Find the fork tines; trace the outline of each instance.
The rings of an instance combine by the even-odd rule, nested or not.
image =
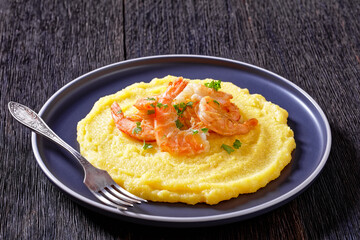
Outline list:
[[[138,197],[128,192],[116,184],[113,184],[113,185],[105,187],[97,192],[93,191],[92,192],[99,200],[106,204],[114,207],[120,210],[127,210],[127,207],[133,207],[133,204],[139,204],[142,202],[147,202],[146,200]]]

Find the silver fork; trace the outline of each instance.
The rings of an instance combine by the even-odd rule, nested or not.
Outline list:
[[[51,130],[45,122],[31,109],[21,104],[14,102],[9,102],[8,107],[10,112],[14,118],[37,133],[43,135],[61,146],[70,152],[79,162],[82,166],[85,174],[83,182],[89,189],[101,202],[114,207],[120,210],[127,210],[127,207],[132,207],[135,203],[139,204],[147,201],[132,194],[125,190],[114,182],[114,181],[106,171],[96,168],[92,165],[78,152],[65,142]]]

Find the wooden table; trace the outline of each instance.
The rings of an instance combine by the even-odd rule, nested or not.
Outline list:
[[[1,79],[0,166],[0,239],[360,239],[360,130],[360,4],[357,0],[303,1],[163,1],[103,1],[24,1],[0,0],[0,75]],[[224,57],[250,63],[272,71],[288,79],[309,93],[323,109],[330,123],[333,137],[332,148],[327,164],[318,178],[306,191],[294,200],[276,210],[245,221],[208,228],[173,229],[145,226],[114,220],[95,213],[75,203],[50,183],[38,166],[32,153],[30,131],[15,121],[7,110],[7,104],[10,100],[20,102],[38,111],[50,96],[62,86],[88,71],[116,62],[134,58],[160,54],[198,54]]]

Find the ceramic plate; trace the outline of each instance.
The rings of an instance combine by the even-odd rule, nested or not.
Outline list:
[[[280,177],[255,193],[242,195],[235,199],[225,201],[213,206],[198,204],[193,206],[180,203],[148,203],[135,206],[125,213],[102,204],[95,198],[83,184],[83,172],[81,167],[72,156],[47,139],[32,133],[32,145],[37,162],[48,178],[58,187],[78,203],[92,210],[127,221],[153,225],[180,227],[217,225],[241,220],[259,215],[285,204],[299,194],[310,185],[319,174],[327,160],[331,145],[331,134],[328,122],[323,112],[316,102],[304,91],[289,81],[273,73],[258,67],[238,61],[214,57],[190,55],[164,55],[128,60],[103,67],[86,74],[74,80],[63,87],[52,96],[41,109],[39,113],[48,124],[57,134],[74,148],[79,149],[76,139],[76,131],[77,123],[89,113],[93,105],[99,98],[116,92],[136,82],[150,82],[151,79],[168,75],[182,76],[186,78],[197,79],[211,78],[231,82],[242,88],[248,88],[251,94],[261,94],[268,100],[287,110],[289,115],[288,123],[294,132],[297,146],[293,153],[293,158],[291,162],[282,172]]]

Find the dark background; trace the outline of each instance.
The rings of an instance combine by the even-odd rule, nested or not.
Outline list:
[[[1,106],[0,137],[0,239],[360,239],[360,233],[360,136],[360,96],[360,1],[341,0],[305,1],[135,1],[22,1],[0,0],[0,102]],[[67,83],[81,75],[102,66],[123,60],[160,54],[198,54],[224,57],[250,63],[274,72],[290,80],[311,95],[325,112],[331,126],[333,139],[331,152],[326,166],[313,185],[293,201],[269,213],[244,221],[210,228],[176,229],[143,226],[114,220],[92,212],[73,202],[50,183],[38,166],[32,153],[30,130],[22,126],[11,117],[7,109],[7,103],[14,100],[38,111],[50,96]]]

